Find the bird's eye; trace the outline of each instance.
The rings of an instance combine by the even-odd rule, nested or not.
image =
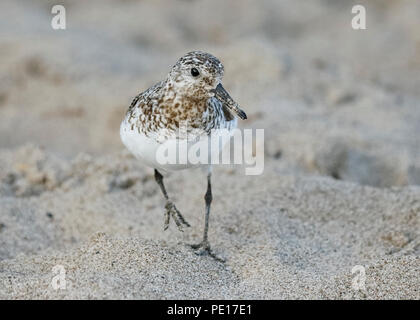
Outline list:
[[[199,72],[196,68],[192,68],[191,70],[191,74],[194,78],[195,77],[199,76],[200,73]]]

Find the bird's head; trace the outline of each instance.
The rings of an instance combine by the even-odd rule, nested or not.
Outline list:
[[[240,109],[238,104],[234,101],[223,87],[221,83],[224,72],[224,68],[221,62],[211,54],[200,51],[194,51],[188,53],[179,59],[169,73],[168,78],[172,83],[177,94],[196,100],[208,99],[214,97],[220,101],[232,112],[236,114],[242,119],[246,119],[246,113]]]

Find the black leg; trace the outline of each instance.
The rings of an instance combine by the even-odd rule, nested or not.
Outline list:
[[[211,181],[211,173],[209,173],[207,179],[207,189],[206,193],[204,197],[206,206],[205,219],[204,233],[203,238],[203,242],[208,242],[208,234],[209,222],[210,208],[212,200]]]
[[[157,169],[155,169],[154,172],[154,176],[156,181],[160,187],[163,194],[166,200],[169,200],[165,187],[163,181],[163,177]]]
[[[165,187],[163,181],[163,177],[157,169],[155,169],[154,173],[155,179],[160,188],[164,196],[166,201],[165,208],[164,230],[167,230],[169,226],[170,218],[172,216],[177,226],[180,231],[183,231],[182,226],[182,225],[189,226],[187,227],[191,226],[189,224],[184,218],[174,204],[169,198]]]
[[[201,249],[201,251],[197,253],[201,255],[203,254],[207,254],[216,260],[220,262],[225,262],[225,260],[217,256],[212,252],[208,239],[209,220],[211,203],[212,202],[211,179],[211,172],[210,169],[207,178],[207,190],[205,196],[204,196],[206,208],[205,215],[205,219],[203,239],[201,243],[194,245],[190,245],[194,249]]]

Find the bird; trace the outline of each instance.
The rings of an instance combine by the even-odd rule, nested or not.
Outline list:
[[[196,143],[198,139],[188,139],[188,134],[201,139],[211,139],[218,130],[224,134],[230,135],[237,128],[237,117],[243,120],[247,119],[246,114],[223,87],[222,82],[224,71],[224,67],[220,60],[213,55],[202,51],[191,51],[182,56],[170,70],[166,78],[137,95],[133,100],[126,113],[120,127],[120,136],[124,145],[141,163],[154,169],[154,177],[163,195],[165,203],[164,209],[164,230],[168,229],[171,217],[181,232],[184,227],[191,227],[177,208],[168,194],[164,184],[164,176],[169,172],[197,167],[207,167],[207,189],[204,197],[205,203],[205,216],[203,237],[201,242],[191,246],[197,254],[207,254],[218,260],[224,261],[213,253],[208,238],[210,209],[213,198],[211,178],[212,174],[212,166],[210,160],[199,164],[188,161],[184,163],[165,163],[159,160],[157,156],[163,145],[179,146],[183,142],[187,142],[187,148],[191,148]],[[182,126],[184,134],[179,130]],[[218,147],[223,148],[223,144]]]

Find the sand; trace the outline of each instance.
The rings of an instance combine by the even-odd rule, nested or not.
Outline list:
[[[368,12],[368,30],[355,31],[350,28],[352,4],[348,1],[313,1],[299,4],[294,1],[170,1],[63,1],[67,11],[67,31],[53,31],[50,26],[52,2],[34,1],[21,3],[7,0],[0,5],[0,214],[0,299],[420,299],[420,103],[419,1],[362,1]],[[205,172],[198,169],[170,174],[166,180],[168,191],[191,226],[181,234],[173,224],[163,232],[163,200],[150,168],[144,167],[125,150],[118,135],[119,124],[133,96],[164,77],[178,57],[194,48],[209,51],[221,58],[225,66],[225,86],[250,117],[240,127],[265,129],[264,174],[247,177],[244,166],[218,166],[213,172],[213,199],[209,237],[215,253],[227,260],[223,264],[208,256],[197,256],[188,245],[200,241],[204,219]],[[65,269],[65,287],[54,289],[57,265]],[[361,271],[351,272],[356,265],[365,269],[364,287],[353,287]]]

